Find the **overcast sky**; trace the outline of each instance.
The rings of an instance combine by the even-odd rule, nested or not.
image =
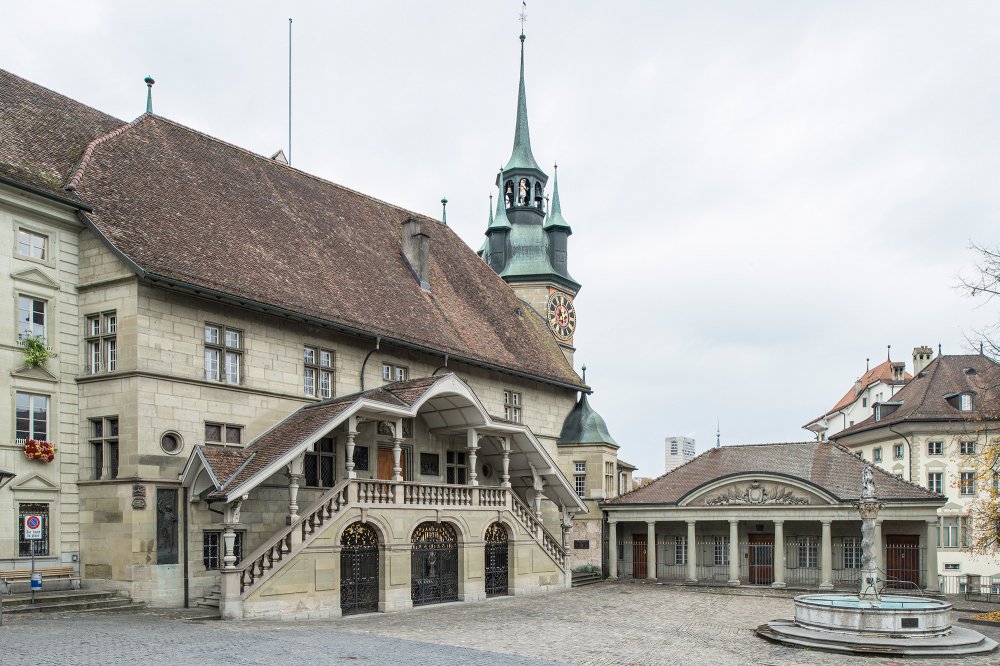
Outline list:
[[[593,403],[622,447],[620,455],[648,475],[661,474],[664,436],[696,436],[699,452],[714,444],[717,418],[726,444],[809,439],[801,425],[830,408],[865,369],[865,357],[908,361],[914,345],[941,343],[946,354],[968,351],[967,337],[996,319],[996,306],[971,300],[954,287],[973,262],[969,242],[996,243],[1000,163],[1000,3],[887,2],[595,2],[532,0],[527,9],[527,91],[534,156],[547,171],[558,160],[563,213],[573,227],[569,270],[580,283],[576,364],[587,363]],[[144,112],[146,73],[155,76],[155,112],[267,156],[287,143],[287,18],[294,18],[293,166],[434,217],[447,195],[449,224],[475,249],[481,244],[495,173],[511,152],[516,98],[520,2],[298,2],[32,3],[4,0],[0,66],[126,120]]]

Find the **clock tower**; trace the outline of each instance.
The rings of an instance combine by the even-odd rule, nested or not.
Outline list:
[[[551,205],[545,193],[548,177],[535,161],[531,149],[526,100],[524,69],[524,50],[525,36],[522,32],[520,36],[521,46],[520,72],[514,142],[511,157],[497,175],[499,195],[495,213],[491,212],[485,243],[480,250],[480,255],[515,291],[519,297],[541,315],[571,364],[573,360],[573,339],[577,322],[574,300],[581,287],[568,273],[568,238],[573,231],[562,215],[558,187],[557,166],[554,178]]]

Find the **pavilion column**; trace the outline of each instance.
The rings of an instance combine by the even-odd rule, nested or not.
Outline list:
[[[392,453],[393,455],[393,473],[392,482],[399,482],[403,481],[401,461],[401,455],[402,451],[401,446],[403,441],[402,436],[402,420],[398,419],[395,424]]]
[[[687,576],[686,583],[691,584],[697,583],[697,557],[698,551],[696,541],[696,520],[687,520],[687,540],[686,544],[687,558]]]
[[[617,522],[608,520],[608,546],[609,550],[608,557],[608,573],[610,579],[618,579],[618,571],[617,552],[618,548],[617,535]]]
[[[771,587],[778,588],[785,588],[785,547],[783,525],[783,520],[774,520],[774,539],[773,570],[774,579]]]
[[[478,435],[475,428],[469,428],[467,432],[468,477],[469,485],[474,486],[478,486],[477,473],[476,469],[477,463]]]
[[[656,536],[655,531],[656,521],[647,521],[647,538],[646,563],[647,579],[656,580]]]
[[[729,584],[736,586],[740,585],[740,580],[739,576],[740,570],[740,561],[738,520],[729,520],[730,527],[729,550]]]
[[[821,581],[819,589],[824,590],[828,590],[833,588],[832,577],[832,541],[831,520],[823,520],[821,523],[822,532],[821,541],[820,563],[821,567]]]
[[[509,470],[510,454],[510,441],[508,437],[504,437],[502,440],[502,464],[501,487],[507,488],[511,487]]]
[[[355,439],[358,433],[353,428],[348,430],[345,445],[345,459],[346,479],[352,479],[356,478],[355,465],[353,458],[355,445]]]
[[[925,591],[936,593],[940,591],[938,580],[937,545],[937,537],[938,519],[926,521],[927,532],[926,530],[926,579],[924,587]]]
[[[304,453],[293,459],[287,466],[287,470],[289,495],[289,503],[287,520],[287,524],[292,524],[299,518],[297,498],[298,492],[300,485],[304,479],[303,469],[304,463]]]

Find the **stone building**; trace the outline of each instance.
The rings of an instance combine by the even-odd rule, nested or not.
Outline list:
[[[965,574],[992,575],[995,571],[995,558],[976,558],[967,551],[972,532],[971,507],[976,498],[989,492],[976,472],[975,457],[987,441],[996,438],[998,405],[997,390],[1000,380],[1000,365],[983,355],[940,355],[932,360],[929,346],[914,349],[915,376],[891,396],[887,395],[872,404],[861,420],[833,436],[833,440],[874,465],[903,479],[945,496],[948,502],[939,508],[937,537],[939,574],[957,579]]]
[[[522,38],[514,150],[499,178],[500,192],[482,260],[443,224],[236,147],[151,112],[127,124],[6,72],[0,72],[0,211],[12,313],[25,301],[26,327],[40,325],[56,356],[39,367],[24,367],[14,325],[2,330],[14,418],[6,420],[12,443],[1,448],[0,467],[18,472],[11,493],[0,493],[0,519],[13,526],[18,512],[44,504],[50,516],[49,559],[78,563],[86,585],[116,588],[155,604],[176,606],[219,598],[226,617],[317,617],[558,588],[568,584],[571,566],[601,559],[599,500],[614,497],[621,483],[616,444],[586,398],[591,389],[572,367],[576,283],[568,274],[566,224],[555,185],[551,210],[545,200],[546,176],[530,156]],[[24,459],[18,437],[55,439],[57,458],[47,465]],[[2,532],[0,563],[25,566],[17,542]]]
[[[831,439],[841,431],[851,427],[869,417],[873,406],[876,402],[889,401],[912,377],[905,369],[905,362],[887,360],[865,371],[829,411],[807,423],[802,427],[814,433],[818,440]],[[932,355],[929,347],[914,348],[913,359],[915,372],[919,372],[929,361]]]
[[[685,463],[693,459],[696,454],[696,443],[693,438],[681,436],[673,436],[671,437],[666,437],[664,443],[664,471],[668,472]]]
[[[716,447],[639,489],[601,503],[608,520],[608,569],[610,577],[652,579],[707,585],[740,585],[831,589],[835,587],[858,589],[861,563],[861,521],[855,506],[860,497],[863,461],[843,447],[826,441]],[[937,512],[945,498],[876,468],[874,479],[877,496],[884,506],[876,524],[880,567],[886,574],[887,586],[937,590],[936,561]]]

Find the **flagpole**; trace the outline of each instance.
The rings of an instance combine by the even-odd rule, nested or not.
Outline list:
[[[290,166],[292,162],[292,24],[293,20],[289,17],[288,22],[289,33],[288,38],[289,51],[288,56],[288,153],[287,160]]]

